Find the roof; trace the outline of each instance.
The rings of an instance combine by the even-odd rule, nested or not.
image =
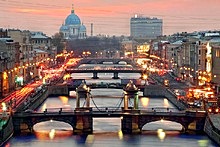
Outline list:
[[[65,25],[68,25],[66,26],[71,25],[80,25],[81,23],[81,22],[78,16],[73,12],[68,16],[67,17],[65,21]]]
[[[48,37],[44,34],[41,32],[32,32],[31,37],[33,39],[48,39],[50,37]]]
[[[32,49],[37,52],[35,53],[48,53],[46,51],[39,49]]]

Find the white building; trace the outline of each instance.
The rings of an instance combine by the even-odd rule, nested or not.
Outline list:
[[[162,19],[153,18],[143,17],[136,15],[130,19],[130,36],[136,38],[146,38],[153,39],[157,37],[162,35],[162,30],[163,24]]]

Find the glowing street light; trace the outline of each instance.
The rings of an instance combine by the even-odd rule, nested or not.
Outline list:
[[[2,104],[2,109],[4,112],[7,111],[7,107],[5,103],[3,101]]]

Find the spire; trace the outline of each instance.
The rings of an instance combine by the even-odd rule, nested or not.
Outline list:
[[[74,4],[72,4],[72,8],[71,13],[74,13]]]

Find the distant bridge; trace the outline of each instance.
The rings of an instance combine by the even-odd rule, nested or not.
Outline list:
[[[54,108],[51,112],[49,109],[43,112],[32,112],[24,113],[26,112],[15,113],[13,116],[14,129],[15,133],[20,133],[23,131],[33,132],[33,127],[36,123],[53,120],[65,122],[71,125],[74,133],[85,133],[89,134],[93,132],[93,118],[105,118],[118,117],[122,118],[121,121],[122,125],[121,127],[123,133],[141,133],[142,127],[146,124],[155,121],[163,120],[167,120],[176,122],[180,123],[183,127],[186,132],[189,128],[190,130],[190,126],[194,126],[194,131],[202,131],[203,129],[206,116],[206,112],[188,111],[175,111],[174,109],[164,108],[154,108],[142,110],[135,110],[131,109],[125,110],[117,108],[80,108],[72,110],[65,110],[61,108],[56,111]],[[20,126],[27,126],[25,128]]]
[[[117,64],[121,61],[123,61],[127,63],[128,64],[132,65],[133,67],[137,66],[136,61],[135,63],[132,59],[128,58],[120,58],[116,59],[110,58],[83,58],[85,59],[81,59],[77,65],[76,67],[77,67],[82,64],[103,64],[105,62],[112,62],[113,64]]]
[[[96,79],[98,79],[98,73],[112,73],[115,75],[111,78],[115,79],[119,79],[119,78],[118,74],[121,73],[138,73],[142,74],[143,72],[143,70],[142,69],[128,68],[110,68],[94,69],[81,69],[67,68],[65,71],[68,73],[93,73],[93,77],[91,78]]]

